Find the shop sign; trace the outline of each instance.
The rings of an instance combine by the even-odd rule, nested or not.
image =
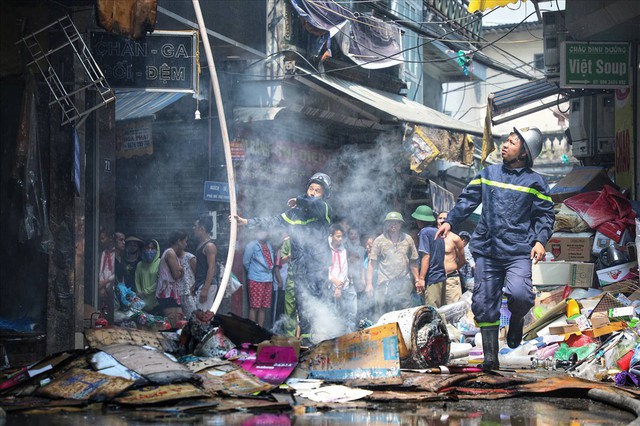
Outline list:
[[[222,182],[204,181],[204,190],[203,201],[230,202],[229,187],[227,183]]]
[[[560,76],[560,88],[593,88],[610,89],[627,87],[630,82],[630,47],[628,43],[614,42],[564,42],[561,51]]]
[[[132,121],[119,125],[116,130],[116,156],[119,158],[129,158],[140,155],[153,155],[152,125],[150,120],[143,120],[139,121]]]
[[[107,32],[92,32],[90,37],[91,43],[91,52],[102,71],[111,88],[141,89],[149,91],[188,92],[195,93],[197,75],[196,58],[197,43],[195,31],[156,31],[139,40],[133,40]]]

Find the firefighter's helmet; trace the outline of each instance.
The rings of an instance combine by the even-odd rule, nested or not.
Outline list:
[[[307,189],[312,183],[316,183],[320,185],[324,188],[324,198],[329,198],[331,191],[332,184],[331,179],[327,174],[318,172],[311,176],[308,181],[306,187]]]
[[[538,157],[541,152],[543,143],[543,139],[541,131],[536,127],[529,127],[518,129],[514,127],[514,131],[523,143],[527,156],[526,162],[527,167],[532,167],[535,159]]]

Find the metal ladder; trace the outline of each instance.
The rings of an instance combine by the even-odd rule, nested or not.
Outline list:
[[[26,65],[29,67],[35,64],[44,78],[54,98],[49,104],[50,106],[57,102],[62,111],[63,117],[62,125],[76,121],[82,122],[91,112],[115,100],[115,94],[108,84],[102,72],[70,17],[66,16],[39,30],[19,40],[16,44],[22,43],[33,59]],[[76,89],[68,92],[58,75],[50,59],[54,53],[59,52],[64,55],[69,49],[73,50],[84,70],[85,78],[80,87]],[[94,89],[100,98],[96,105],[88,109],[80,109],[73,103],[73,96],[89,89]],[[44,36],[45,31],[57,29],[62,32],[67,40],[58,46],[45,51],[39,38]]]

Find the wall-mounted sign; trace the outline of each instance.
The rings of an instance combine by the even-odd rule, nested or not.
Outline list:
[[[227,183],[221,182],[205,181],[204,183],[203,200],[205,201],[230,202],[229,187]]]
[[[119,124],[116,128],[116,157],[121,158],[129,158],[140,155],[153,155],[152,124],[150,120],[137,120]]]
[[[630,82],[630,48],[628,43],[616,42],[563,42],[561,52],[560,75],[560,88],[595,88],[610,89],[627,87]]]
[[[104,32],[91,32],[91,52],[106,78],[109,85],[113,88],[141,89],[152,91],[195,92],[197,75],[196,56],[197,46],[196,31],[157,31],[139,40],[133,40],[113,34]]]

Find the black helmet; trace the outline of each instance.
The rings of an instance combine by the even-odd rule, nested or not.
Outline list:
[[[318,172],[311,176],[307,183],[306,188],[308,188],[312,183],[316,183],[321,185],[324,189],[324,198],[329,198],[331,190],[331,178],[327,174]]]

